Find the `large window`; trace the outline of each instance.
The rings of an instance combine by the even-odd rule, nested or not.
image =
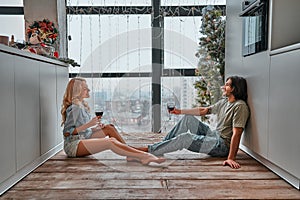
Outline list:
[[[80,63],[81,68],[69,68],[72,76],[85,76],[92,90],[92,97],[89,102],[93,110],[99,107],[105,110],[104,118],[107,122],[115,124],[120,130],[128,132],[135,131],[153,131],[153,121],[156,116],[152,113],[155,107],[160,106],[161,131],[168,131],[181,116],[169,116],[166,107],[167,102],[174,101],[179,108],[189,108],[195,105],[196,92],[193,84],[199,77],[191,75],[198,64],[198,60],[195,54],[198,48],[198,43],[201,36],[199,31],[201,24],[201,10],[205,4],[213,4],[224,5],[225,1],[214,0],[202,2],[192,0],[178,1],[162,0],[159,12],[155,12],[155,6],[152,7],[153,2],[149,0],[141,1],[111,1],[99,0],[87,1],[76,0],[67,2],[69,13],[67,17],[68,35],[72,38],[68,45],[68,53],[69,57]],[[154,96],[153,88],[156,84],[160,86],[160,97]],[[161,58],[158,63],[153,62],[154,51]],[[161,73],[153,72],[154,67],[161,67]],[[155,98],[159,99],[159,105],[152,104]],[[158,39],[162,42],[158,45],[152,41]],[[154,29],[158,29],[157,35],[152,34]],[[187,76],[184,70],[188,70],[191,74]]]
[[[151,15],[88,15],[68,15],[68,35],[70,35],[72,39],[69,43],[69,56],[81,64],[81,68],[70,68],[70,72],[91,73],[106,73],[129,72],[151,72]]]
[[[224,5],[226,4],[226,0],[194,0],[161,0],[161,5],[164,6],[182,6],[199,5]]]
[[[151,6],[151,0],[67,0],[67,6]]]
[[[0,6],[23,6],[23,0],[1,0],[0,2]]]
[[[24,16],[22,15],[0,15],[0,35],[4,35],[9,37],[11,40],[11,36],[14,35],[15,41],[24,41],[25,39],[25,27]],[[12,25],[13,23],[13,27]]]
[[[154,121],[159,121],[159,125],[165,132],[177,121],[176,116],[169,117],[165,104],[170,101],[175,101],[177,107],[184,108],[192,107],[195,103],[195,90],[193,84],[200,77],[194,76],[194,70],[198,64],[198,60],[195,55],[198,47],[198,41],[201,36],[199,30],[201,23],[201,9],[207,5],[217,5],[225,10],[225,0],[208,0],[204,1],[186,0],[163,0],[159,1],[149,0],[121,0],[116,1],[102,0],[66,0],[67,5],[68,57],[81,64],[81,68],[70,67],[70,77],[77,76],[84,76],[92,89],[92,98],[88,100],[93,110],[99,107],[105,109],[104,119],[108,122],[113,123],[123,131],[151,131],[155,125]],[[0,5],[2,13],[0,11],[0,34],[9,36],[14,35],[16,40],[25,40],[24,16],[22,8],[23,0],[1,0]],[[5,5],[14,8],[10,14],[6,14]],[[159,106],[159,113],[153,114],[156,110]]]
[[[186,17],[165,17],[164,20],[164,68],[170,68],[181,69],[185,68],[189,69],[197,67],[198,61],[197,57],[195,56],[198,46],[198,41],[201,35],[199,31],[201,23],[201,17],[197,16],[193,17],[190,16]]]
[[[25,25],[23,12],[19,14],[20,9],[10,9],[11,13],[4,12],[6,13],[4,14],[0,12],[0,35],[8,36],[10,39],[13,34],[15,39],[15,40],[24,41],[25,39]],[[5,8],[6,7],[14,7],[18,8],[19,7],[23,7],[23,0],[2,0],[0,1],[0,5],[4,10]]]

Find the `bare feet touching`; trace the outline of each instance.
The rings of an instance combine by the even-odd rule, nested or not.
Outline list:
[[[142,159],[140,160],[143,165],[147,165],[151,162],[154,162],[159,164],[160,163],[164,162],[166,159],[161,157],[157,157],[150,154],[152,156],[147,157],[149,158]]]
[[[126,158],[127,162],[140,162],[140,159],[133,157],[128,157]]]
[[[133,157],[128,157],[125,159],[129,162],[140,162],[144,165],[148,165],[150,162],[154,162],[159,164],[160,163],[164,162],[166,159],[161,157],[157,157],[151,154],[147,153],[144,158],[141,159]]]

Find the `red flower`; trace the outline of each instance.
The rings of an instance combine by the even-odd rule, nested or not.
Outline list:
[[[41,21],[34,21],[29,27],[26,32],[27,32],[28,39],[30,38],[33,33],[37,33],[44,43],[49,44],[53,44],[56,40],[58,36],[58,32],[54,25],[54,23],[46,19],[45,19]]]

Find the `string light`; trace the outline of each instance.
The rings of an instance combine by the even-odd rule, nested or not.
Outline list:
[[[77,15],[82,14],[86,15],[97,14],[107,14],[111,15],[122,14],[126,15],[137,14],[152,14],[152,7],[150,6],[133,6],[128,6],[91,6],[84,7],[72,6],[67,6],[67,10],[69,14],[73,14]],[[185,13],[185,16],[195,16],[196,14],[199,16],[201,15],[201,11],[204,6],[182,6],[178,5],[180,6],[161,6],[160,9],[159,13],[161,13],[154,19],[160,18],[164,16],[180,16],[180,13],[183,12]]]
[[[129,15],[125,16],[127,17],[126,20],[126,33],[127,39],[126,43],[127,51],[126,59],[127,69],[129,73]]]
[[[83,30],[82,32],[83,28],[83,17],[81,14],[80,19],[81,23],[80,24],[80,29],[81,27],[80,31],[81,29],[80,36],[80,60],[79,58],[80,61],[78,62],[82,63],[82,59],[83,49],[83,42],[82,44],[83,38]]]
[[[116,57],[119,57],[119,37],[116,37]],[[117,36],[119,36],[119,25],[120,27],[119,22],[119,16],[116,16],[117,20],[116,33]],[[116,62],[116,71],[119,71],[119,59],[117,59]]]
[[[93,38],[92,32],[93,34],[92,27],[92,15],[89,15],[89,19],[90,31],[90,49],[91,53],[90,51],[91,69],[92,74],[91,81],[91,85],[92,85],[91,87],[93,95],[93,102],[92,102],[95,108],[95,100],[96,96],[95,98],[94,82],[94,72],[93,74],[94,70],[93,57],[93,42],[92,38]],[[93,6],[93,1],[91,1],[91,5]]]
[[[141,52],[140,37],[140,16],[138,16],[138,60],[139,76],[139,99],[141,99],[141,60],[140,56],[141,58],[141,54],[140,50]]]
[[[70,15],[69,20],[69,24],[72,20],[71,15],[80,15],[80,25],[81,29],[80,40],[80,63],[82,63],[83,49],[83,15],[89,15],[90,25],[90,36],[91,42],[90,46],[91,50],[92,88],[93,86],[94,73],[93,64],[93,44],[92,40],[93,36],[92,31],[92,14],[98,14],[99,32],[99,67],[101,76],[102,76],[103,70],[101,64],[102,51],[101,47],[102,39],[101,14],[113,15],[118,15],[122,14],[126,15],[127,19],[127,54],[126,61],[127,71],[130,72],[129,65],[129,19],[131,14],[138,14],[138,55],[138,61],[139,91],[139,98],[141,98],[141,65],[140,32],[140,15],[147,14],[153,14],[152,6],[144,6],[136,7],[132,6],[132,2],[130,2],[130,5],[121,6],[116,6],[117,1],[115,0],[115,6],[98,6],[78,7],[78,0],[77,2],[77,6],[71,6],[71,0],[68,0],[69,5],[67,8],[67,13]],[[184,16],[192,16],[194,21],[194,26],[196,26],[194,16],[201,16],[202,8],[206,6],[182,6],[161,6],[159,11],[159,15],[154,19],[152,17],[152,23],[156,18],[161,20],[165,17],[178,17],[182,12]],[[118,57],[119,44],[118,43],[119,41],[117,36],[116,39],[116,51]],[[116,31],[119,35],[119,17],[117,22]],[[111,34],[111,16],[109,16],[109,31]],[[176,71],[172,68],[169,75],[174,76]],[[170,53],[171,68],[174,61],[171,54]],[[116,65],[117,71],[119,67],[119,59],[117,59]],[[157,38],[162,37],[163,31],[162,29]],[[180,33],[182,30],[182,22],[180,18]],[[110,87],[110,98],[112,98],[112,87]],[[182,67],[182,57],[180,57],[180,67]],[[170,39],[170,46],[174,45]],[[110,86],[112,78],[109,78]],[[180,45],[182,45],[182,40],[180,40]],[[108,53],[111,54],[111,48]],[[102,91],[103,89],[103,80],[102,82]],[[172,81],[172,87],[175,85]],[[95,102],[95,93],[94,95],[94,104]],[[92,6],[94,1],[91,1]],[[173,19],[170,25],[172,26]],[[112,102],[113,99],[109,100]],[[110,67],[113,65],[111,63]],[[173,96],[174,99],[177,98]]]
[[[98,31],[99,41],[99,45],[98,47],[99,51],[98,49],[99,53],[99,58],[100,58],[98,62],[99,63],[99,67],[98,67],[100,71],[100,79],[97,80],[101,81],[102,86],[101,88],[102,92],[104,88],[103,85],[103,80],[101,79],[103,70],[102,68],[101,70],[102,66],[102,62],[101,64],[102,58],[101,60],[102,56],[102,50],[101,46],[102,40],[102,32],[101,28],[102,30],[101,23],[101,16],[99,13],[98,17],[99,33]]]

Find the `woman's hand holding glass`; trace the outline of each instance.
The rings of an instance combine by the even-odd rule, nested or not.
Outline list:
[[[101,129],[105,127],[106,126],[102,123],[101,122],[102,115],[98,116],[100,115],[98,115],[93,118],[92,119],[90,122],[93,124],[92,127],[92,128],[99,129],[100,128]]]
[[[97,117],[99,121],[97,128],[103,128],[106,126],[100,122],[101,119],[104,112],[103,113],[103,109],[99,109],[101,110],[95,110],[96,119]]]
[[[93,118],[92,119],[90,122],[91,126],[90,127],[94,130],[100,129],[104,128],[105,125],[100,122],[101,119],[102,118],[97,116]]]
[[[92,118],[90,122],[88,123],[90,123],[90,127],[92,127],[100,124],[100,117],[99,119],[96,115],[96,117]]]

